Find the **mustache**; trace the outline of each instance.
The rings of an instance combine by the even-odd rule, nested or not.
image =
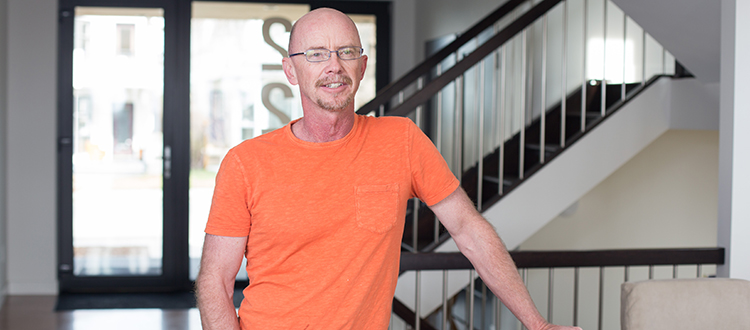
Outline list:
[[[352,85],[352,79],[346,75],[332,75],[334,76],[330,76],[317,80],[316,83],[316,87],[320,87],[332,83],[338,82],[342,82],[348,85]]]

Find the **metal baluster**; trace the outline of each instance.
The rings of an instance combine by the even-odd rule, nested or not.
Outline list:
[[[548,15],[545,14],[542,22],[542,65],[541,88],[541,114],[540,146],[540,155],[539,153],[540,164],[545,164],[546,130],[546,91],[547,69],[547,49],[548,27],[547,29],[548,21]]]
[[[423,125],[422,121],[423,109],[423,105],[420,105],[416,107],[415,116],[415,120],[417,125],[421,130]],[[418,91],[422,89],[423,87],[423,77],[419,77],[417,81],[417,89]]]
[[[587,31],[588,5],[588,1],[584,0],[583,7],[583,22],[582,20],[583,28],[583,80],[581,94],[581,118],[580,120],[581,124],[580,131],[583,132],[585,131],[586,119],[586,110],[587,82],[586,74],[587,54]]]
[[[463,83],[464,75],[459,75],[456,80],[456,108],[454,126],[454,159],[457,178],[461,179],[463,175],[462,147],[463,141],[462,135],[463,119],[463,100],[464,92]]]
[[[447,322],[448,317],[447,313],[448,313],[447,305],[448,297],[447,299],[448,285],[448,272],[447,270],[443,270],[443,281],[442,302],[443,302],[442,309],[442,328],[443,330],[447,330],[448,329]]]
[[[463,81],[464,77],[463,74],[456,78],[455,87],[456,85],[455,97],[456,101],[456,105],[453,110],[454,112],[453,117],[453,158],[454,170],[459,181],[460,181],[463,176],[463,153],[462,149],[463,145],[463,98],[464,92]],[[453,55],[455,58],[453,63],[458,63],[461,57],[457,50]]]
[[[415,330],[420,330],[421,326],[420,308],[421,298],[421,271],[416,271],[416,281],[415,296],[416,294],[415,301]]]
[[[499,48],[492,52],[492,77],[490,90],[491,98],[491,118],[490,118],[492,130],[489,135],[491,136],[492,146],[494,147],[495,140],[494,138],[499,131],[499,128],[495,126],[498,122],[497,116],[498,112],[498,93],[496,93],[498,86],[498,80],[499,52],[501,48]],[[497,34],[498,30],[498,24],[493,24],[494,34]],[[502,137],[500,140],[500,145],[502,145]],[[500,187],[502,184],[500,181]]]
[[[506,89],[506,65],[507,49],[506,45],[501,46],[500,75],[500,87],[499,116],[499,135],[500,135],[498,181],[498,193],[501,197],[504,192],[504,149],[505,138],[504,134],[505,128],[505,109],[506,101],[505,97]]]
[[[647,35],[645,29],[643,29],[642,46],[642,79],[641,86],[645,86],[647,78],[646,77],[646,68],[647,64],[646,63],[647,59],[646,52],[646,44]]]
[[[599,281],[598,314],[598,330],[602,330],[603,322],[603,312],[604,290],[604,267],[599,267],[600,271],[599,277]]]
[[[528,270],[527,268],[523,268],[522,270],[521,268],[522,275],[522,279],[525,287],[528,287]],[[525,325],[523,325],[522,324],[521,329],[527,329]]]
[[[550,268],[549,270],[548,281],[548,306],[547,321],[551,323],[553,323],[553,305],[554,279],[554,268]]]
[[[384,116],[384,104],[381,104],[379,107],[379,116]]]
[[[437,107],[436,142],[436,147],[438,152],[442,154],[442,89],[440,89],[437,94]],[[440,224],[439,220],[436,216],[434,222],[434,242],[437,243],[439,242],[440,230]],[[437,63],[437,74],[439,77],[442,73],[442,63]]]
[[[477,209],[481,211],[482,209],[483,173],[484,138],[484,108],[485,68],[485,60],[483,59],[479,65],[480,72],[478,76],[479,82],[479,89],[478,100],[479,104],[478,109],[479,113],[478,114],[478,166],[477,189]]]
[[[494,318],[495,328],[496,330],[500,330],[501,328],[501,309],[502,307],[500,299],[496,296],[495,295],[494,304],[494,315],[493,320]]]
[[[626,82],[627,62],[626,58],[627,54],[627,15],[626,16],[623,11],[623,70],[621,92],[621,99],[623,103],[626,98]]]
[[[480,312],[480,329],[485,329],[485,311],[487,303],[487,298],[486,300],[487,294],[487,286],[483,284],[482,287],[482,294]]]
[[[521,56],[521,91],[520,95],[521,99],[520,114],[521,118],[520,123],[521,121],[519,160],[519,179],[524,179],[525,154],[525,135],[526,121],[525,117],[526,111],[526,102],[527,96],[526,92],[527,74],[527,58],[526,60],[527,52],[527,30],[525,29],[522,33]]]
[[[673,264],[673,279],[676,279],[678,276],[678,271],[676,263],[674,266]]]
[[[567,1],[563,1],[563,7],[562,30],[563,37],[562,44],[563,48],[562,53],[561,80],[562,78],[561,99],[561,111],[560,144],[561,148],[564,148],[566,144],[565,138],[566,134],[566,121],[567,99],[567,46],[568,48],[567,39],[567,17],[568,19]]]
[[[628,282],[629,280],[629,272],[630,268],[629,266],[625,266],[624,271],[624,282]]]
[[[697,278],[701,278],[702,276],[702,266],[703,265],[699,264],[697,266]]]
[[[412,198],[413,206],[413,221],[412,228],[413,226],[412,241],[412,245],[415,252],[419,252],[418,241],[418,236],[419,212],[420,200],[417,198]]]
[[[601,115],[603,118],[606,114],[606,88],[607,84],[606,79],[606,59],[607,61],[606,53],[607,31],[607,17],[608,1],[604,0],[603,19],[603,39],[602,43],[603,47],[603,62],[602,69],[601,96]]]
[[[439,152],[442,152],[442,93],[442,89],[440,89],[437,94],[437,107],[436,112],[437,116],[436,133],[436,147]],[[440,76],[442,73],[442,63],[437,63],[437,76]]]
[[[579,289],[579,285],[580,269],[577,267],[575,267],[574,276],[574,291],[573,314],[573,326],[578,326],[578,311]]]
[[[413,230],[412,235],[413,243],[413,247],[415,251],[419,251],[418,241],[419,215],[419,211],[421,204],[420,200],[417,198],[413,198]],[[419,105],[416,109],[415,114],[415,121],[418,127],[422,129],[423,106]],[[421,90],[423,86],[423,77],[419,77],[417,81],[417,89]],[[399,97],[402,99],[404,95],[400,94]],[[403,100],[400,100],[402,104]]]
[[[654,265],[649,265],[649,279],[653,279],[654,277]]]
[[[474,279],[475,275],[475,270],[471,268],[470,273],[470,286],[469,291],[470,289],[470,293],[468,296],[469,300],[468,304],[469,308],[468,319],[468,325],[469,323],[468,329],[473,330],[474,328],[474,301],[475,283]]]

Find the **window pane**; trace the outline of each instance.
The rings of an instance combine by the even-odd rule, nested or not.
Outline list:
[[[162,133],[164,51],[164,22],[162,9],[76,7],[73,78],[74,94],[73,214],[74,275],[86,276],[123,275],[157,275],[162,273],[162,199],[163,138]]]

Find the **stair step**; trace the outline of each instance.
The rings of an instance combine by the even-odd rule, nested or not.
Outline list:
[[[559,145],[552,145],[546,144],[544,149],[546,153],[552,153],[556,152],[561,149]],[[533,150],[538,151],[541,149],[541,145],[536,143],[530,143],[525,145],[527,148]]]
[[[497,184],[499,183],[499,179],[498,177],[485,175],[484,177],[483,175],[483,180],[489,182]],[[505,179],[504,177],[503,182],[503,186],[509,186],[513,184],[513,181],[509,179]]]
[[[586,111],[586,118],[589,119],[593,119],[601,117],[601,113],[599,112]],[[580,118],[580,112],[571,112],[573,113],[568,112],[567,111],[566,116],[571,117],[575,117]]]

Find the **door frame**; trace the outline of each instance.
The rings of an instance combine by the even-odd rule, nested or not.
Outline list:
[[[188,75],[189,71],[189,35],[179,34],[180,29],[189,31],[189,2],[174,0],[60,0],[59,13],[58,48],[58,212],[58,276],[60,292],[177,291],[189,289],[191,284],[186,275],[188,267],[187,261],[188,245],[187,216],[189,156],[189,144],[176,142],[190,140],[188,131],[180,128],[189,126],[188,117],[184,113],[189,101],[185,96],[189,93]],[[171,176],[163,178],[163,202],[162,275],[104,276],[77,276],[73,274],[73,200],[72,196],[73,112],[73,62],[75,6],[96,7],[115,7],[160,8],[164,9],[164,60],[163,137],[164,147],[171,147]]]

